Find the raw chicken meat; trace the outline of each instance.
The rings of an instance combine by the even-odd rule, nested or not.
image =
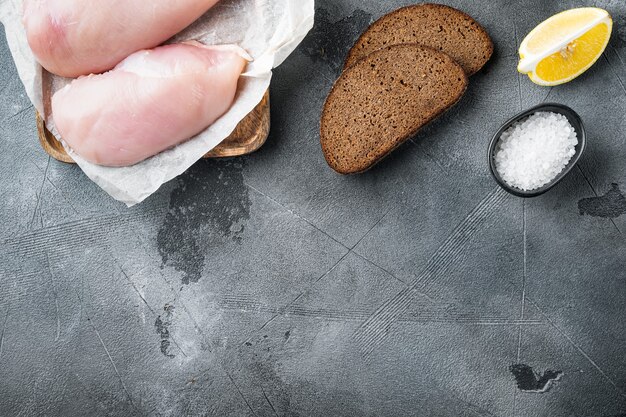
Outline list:
[[[64,88],[55,93],[52,99],[52,112],[56,127],[62,138],[73,150],[85,159],[96,164],[108,166],[127,166],[132,165],[195,136],[219,118],[230,108],[236,93],[238,80],[249,58],[244,50],[236,46],[205,46],[196,42],[189,42],[136,52],[107,73],[80,77]]]
[[[189,25],[219,1],[216,0],[24,0],[24,14],[23,19],[29,45],[41,65],[52,73],[66,77],[75,77],[92,73],[98,73],[111,69],[130,54],[142,49],[156,47]]]

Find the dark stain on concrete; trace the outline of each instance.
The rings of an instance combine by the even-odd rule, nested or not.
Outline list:
[[[172,324],[171,320],[173,315],[174,307],[168,304],[164,308],[164,314],[158,316],[155,322],[156,333],[160,335],[160,347],[161,353],[165,356],[169,358],[173,358],[176,356],[169,352],[170,344],[170,337],[169,328]]]
[[[540,375],[533,370],[533,368],[525,364],[515,364],[510,367],[511,372],[515,378],[518,387],[521,391],[528,392],[543,393],[549,391],[555,383],[562,377],[563,371],[547,370],[542,374]]]
[[[613,183],[610,190],[603,196],[582,199],[578,202],[578,206],[580,215],[584,215],[586,214],[594,217],[611,218],[616,218],[626,213],[626,198],[621,191],[617,183]]]
[[[344,64],[345,59],[349,50],[361,34],[372,22],[372,15],[360,9],[355,10],[351,15],[337,21],[326,8],[319,7],[316,11],[316,18],[315,26],[302,43],[301,49],[305,55],[316,61],[321,61],[329,65],[336,73],[340,72]]]
[[[198,282],[202,275],[206,253],[210,248],[229,240],[240,243],[243,235],[245,221],[249,218],[250,200],[243,176],[243,159],[235,160],[202,160],[197,163],[185,174],[177,179],[178,185],[170,197],[169,210],[157,235],[158,250],[162,259],[162,266],[169,266],[184,274],[182,280],[183,284]]]

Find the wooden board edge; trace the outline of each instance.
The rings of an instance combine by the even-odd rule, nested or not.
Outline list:
[[[269,90],[267,90],[262,100],[237,126],[231,135],[215,148],[206,154],[203,158],[221,158],[242,156],[256,151],[263,145],[269,136],[271,115],[270,110]],[[57,160],[66,163],[75,163],[71,157],[65,150],[61,143],[57,139],[45,126],[45,122],[37,110],[36,112],[36,120],[39,142],[46,153]]]

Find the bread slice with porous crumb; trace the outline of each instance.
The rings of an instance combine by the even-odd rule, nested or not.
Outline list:
[[[375,50],[388,46],[405,43],[416,43],[431,47],[446,53],[462,66],[468,75],[472,75],[481,69],[490,58],[494,49],[493,43],[485,29],[466,13],[445,5],[425,3],[401,8],[384,16],[375,22],[363,33],[349,53],[344,69],[349,67]]]
[[[345,71],[335,83],[325,103],[321,118],[320,135],[321,145],[325,158],[332,169],[342,174],[358,173],[367,170],[416,133],[422,127],[456,103],[463,95],[469,83],[464,69],[445,53],[417,44],[402,44],[379,49],[356,63]]]

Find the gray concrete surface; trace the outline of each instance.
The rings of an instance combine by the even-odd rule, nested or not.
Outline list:
[[[300,48],[276,71],[272,86],[272,133],[266,145],[254,155],[234,160],[203,161],[138,207],[127,209],[104,194],[75,167],[51,160],[38,146],[33,112],[14,67],[3,35],[0,42],[0,416],[477,416],[624,417],[626,413],[626,201],[621,190],[626,190],[626,5],[620,0],[603,0],[595,3],[611,10],[617,26],[609,48],[599,62],[580,79],[558,88],[540,88],[515,72],[517,43],[535,24],[557,11],[582,4],[574,1],[451,0],[447,3],[467,11],[487,27],[497,46],[492,62],[476,76],[461,103],[370,172],[354,177],[339,177],[326,166],[317,141],[320,109],[349,45],[371,20],[408,1],[319,0],[316,27]],[[589,147],[578,168],[547,195],[526,201],[501,193],[488,174],[485,153],[490,136],[510,115],[545,100],[568,104],[580,113],[588,129]]]

